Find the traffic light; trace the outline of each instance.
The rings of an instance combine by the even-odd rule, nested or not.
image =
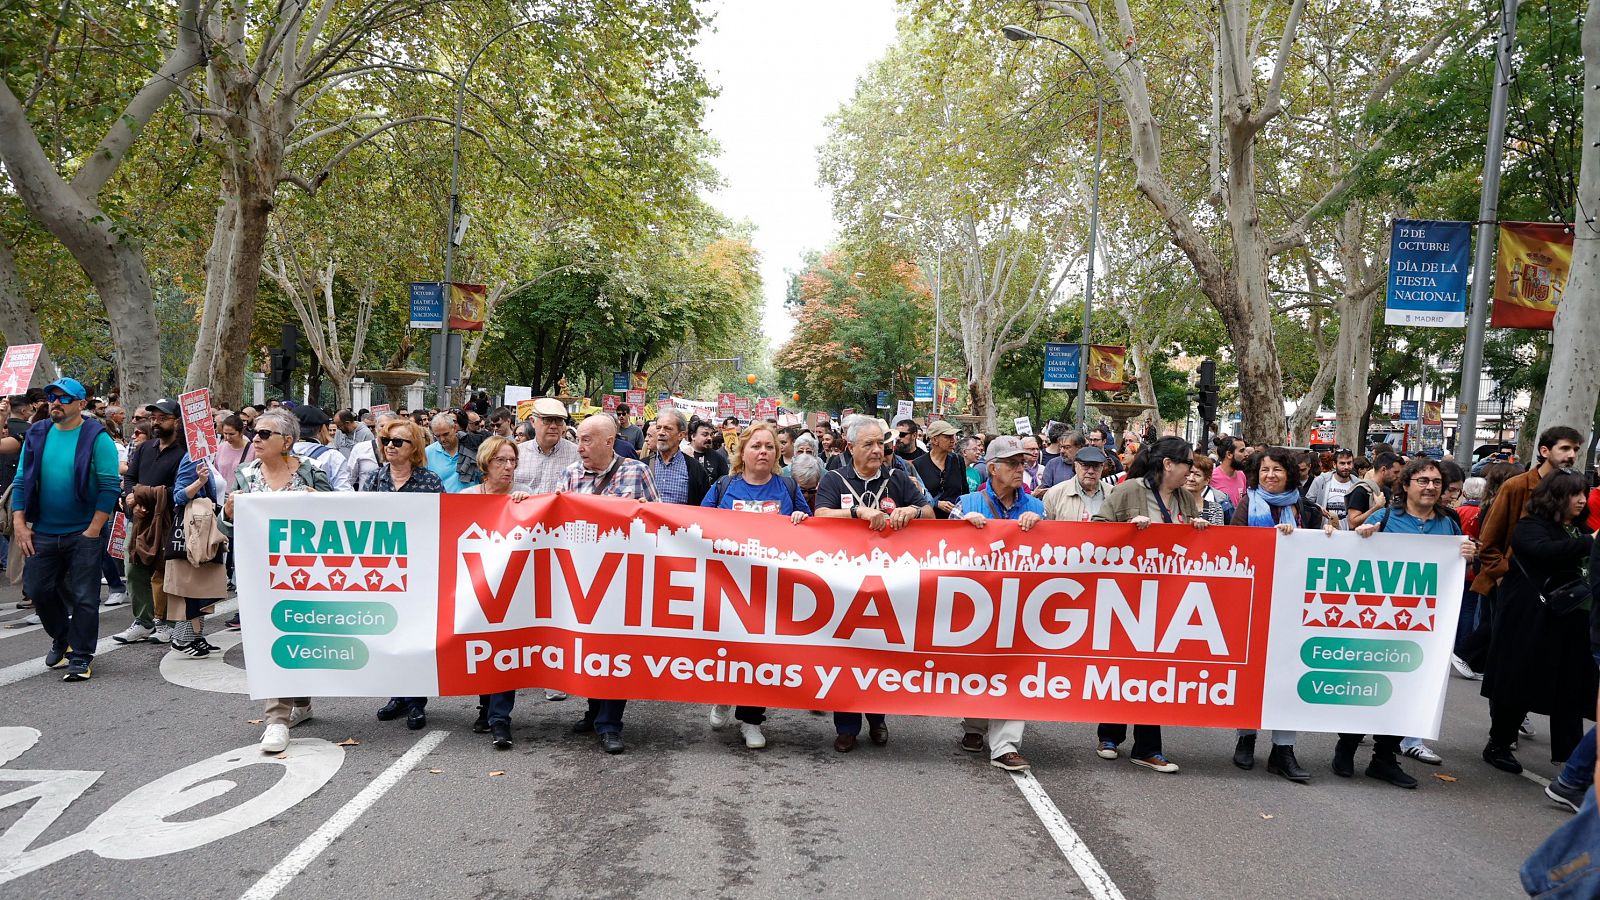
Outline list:
[[[1215,379],[1215,362],[1210,359],[1203,361],[1199,369],[1198,393],[1197,397],[1199,418],[1203,425],[1211,422],[1216,418],[1218,402],[1218,392]]]
[[[270,350],[271,367],[269,381],[280,396],[286,399],[292,399],[293,373],[298,365],[297,359],[299,332],[297,326],[290,324],[283,325],[280,349]]]

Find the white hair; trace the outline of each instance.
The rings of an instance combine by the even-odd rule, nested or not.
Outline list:
[[[824,471],[821,459],[814,455],[801,454],[795,457],[790,469],[792,476],[800,486],[805,487],[813,486],[819,482]]]
[[[678,430],[685,433],[688,429],[688,420],[683,411],[675,408],[664,408],[659,411],[658,416],[658,421],[661,416],[667,416],[672,418],[676,421]]]
[[[869,425],[877,427],[883,434],[887,434],[890,429],[882,419],[864,414],[856,414],[848,418],[845,423],[845,434],[847,442],[855,443],[860,430]]]
[[[430,427],[436,427],[442,424],[455,426],[459,427],[459,421],[456,415],[447,411],[441,411],[433,416],[430,422]]]

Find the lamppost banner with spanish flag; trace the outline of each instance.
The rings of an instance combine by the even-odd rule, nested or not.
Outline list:
[[[1435,735],[1438,726],[1464,571],[1457,539],[1425,536],[1306,532],[1283,537],[1274,529],[1044,522],[1024,533],[1016,523],[915,520],[902,531],[871,532],[864,521],[813,518],[796,525],[786,517],[564,494],[525,499],[477,495],[371,495],[354,508],[346,495],[246,494],[236,500],[239,596],[252,696],[463,696],[530,687],[555,688],[587,696],[951,716]]]
[[[1500,225],[1491,326],[1552,330],[1555,311],[1565,291],[1573,254],[1573,233],[1571,224],[1506,222]]]

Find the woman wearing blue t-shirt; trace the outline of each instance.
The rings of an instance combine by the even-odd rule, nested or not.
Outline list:
[[[732,461],[731,473],[718,480],[706,494],[701,506],[748,512],[786,515],[797,525],[811,515],[811,509],[794,480],[775,471],[778,458],[777,437],[774,427],[764,421],[749,426],[738,438],[739,451]],[[735,717],[747,748],[760,749],[766,747],[766,740],[760,726],[765,719],[765,707],[713,705],[709,718],[712,729],[720,729]]]

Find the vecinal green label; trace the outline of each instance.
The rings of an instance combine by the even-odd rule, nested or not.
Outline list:
[[[1318,637],[1302,643],[1301,656],[1306,666],[1315,669],[1404,672],[1416,671],[1421,665],[1424,655],[1421,646],[1414,641],[1335,637]]]
[[[365,666],[369,658],[369,651],[362,641],[351,637],[295,634],[282,636],[273,643],[272,657],[276,665],[284,669],[331,669],[354,670]]]
[[[358,601],[286,600],[276,603],[272,611],[272,623],[279,631],[296,633],[372,635],[388,634],[394,630],[398,623],[397,611],[391,604],[379,601]]]
[[[1359,672],[1332,672],[1314,671],[1302,676],[1298,684],[1298,694],[1304,702],[1317,704],[1363,706],[1381,706],[1389,700],[1392,694],[1392,685],[1388,678],[1382,674]]]

